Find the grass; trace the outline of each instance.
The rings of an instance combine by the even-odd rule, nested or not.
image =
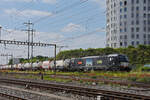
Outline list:
[[[72,80],[71,79],[67,79],[55,78],[57,77],[54,78],[47,75],[44,75],[44,78],[42,79],[46,80],[58,82],[69,83],[67,82],[72,82]]]
[[[116,72],[106,71],[108,72],[103,71],[99,71],[83,72],[57,72],[58,75],[63,75],[76,76],[81,78],[85,78],[98,79],[102,77],[106,79],[110,79],[110,80],[114,78],[115,77],[119,77],[120,79],[124,79],[135,82],[143,82],[150,83],[150,72],[144,72],[142,71],[142,67],[143,66],[139,65],[130,72]],[[44,80],[48,80],[57,81],[62,82],[60,81],[68,82],[72,82],[72,80],[64,79],[56,78],[52,78],[49,76],[44,75]],[[3,72],[3,74],[11,72],[15,72],[28,73],[37,73],[42,72],[40,71],[14,71],[16,70],[10,71],[11,70],[7,71],[9,70],[4,70],[0,71],[1,72]],[[54,74],[54,72],[50,71],[42,71],[43,72],[41,73],[50,74]],[[33,78],[31,79],[35,78],[37,79],[40,77],[30,76],[26,76],[26,78]],[[82,82],[83,81],[79,82],[82,83]],[[17,77],[19,77],[18,75]]]

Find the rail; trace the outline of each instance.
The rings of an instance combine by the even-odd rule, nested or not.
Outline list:
[[[0,97],[8,98],[10,100],[28,100],[20,97],[19,97],[11,95],[9,95],[5,93],[0,93]]]
[[[62,84],[55,83],[57,84],[51,83],[46,83],[36,82],[21,80],[7,79],[1,78],[0,81],[1,82],[15,84],[20,85],[24,85],[24,86],[28,85],[30,87],[42,88],[44,89],[58,91],[64,91],[70,93],[76,94],[84,96],[95,97],[100,96],[106,98],[112,98],[124,100],[150,100],[150,96],[141,95],[128,93],[121,92],[111,91],[98,89],[88,88],[83,87],[79,86],[75,86]]]
[[[150,88],[150,85],[148,84],[136,82],[132,82],[126,81],[127,82],[121,81],[117,81],[114,79],[118,78],[116,77],[113,78],[114,80],[105,79],[104,80],[102,76],[102,79],[95,79],[85,78],[81,78],[77,76],[63,75],[56,74],[58,75],[52,74],[44,74],[42,75],[47,75],[52,76],[56,78],[69,79],[71,79],[75,81],[80,81],[81,80],[89,82],[94,82],[98,83],[99,82],[103,82],[105,84],[116,84],[126,86],[130,86],[128,85],[141,88],[146,88],[143,90],[148,89]],[[17,75],[32,75],[39,76],[40,78],[40,74],[26,73],[8,73],[6,74]]]

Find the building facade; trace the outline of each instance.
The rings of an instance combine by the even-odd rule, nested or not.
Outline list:
[[[128,47],[129,45],[136,46],[140,44],[150,45],[150,0],[106,0],[107,8],[106,14],[107,18],[106,35],[106,43],[107,47],[119,48],[122,47]]]

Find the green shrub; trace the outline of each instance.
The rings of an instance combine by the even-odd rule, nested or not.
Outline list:
[[[93,76],[90,78],[94,79],[97,79],[97,76]]]
[[[83,80],[80,80],[80,83],[83,83]]]
[[[128,80],[130,80],[134,82],[137,80],[137,77],[128,77]]]
[[[140,69],[142,70],[140,71],[150,71],[150,67],[144,67]]]
[[[149,83],[150,83],[150,77],[142,77],[144,78],[140,78],[136,81],[138,82]]]

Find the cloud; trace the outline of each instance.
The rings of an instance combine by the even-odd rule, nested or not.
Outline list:
[[[85,30],[86,29],[81,26],[81,25],[70,23],[68,25],[64,27],[61,31],[64,32],[73,32],[80,31],[80,32]]]
[[[27,58],[28,52],[27,53],[28,47],[26,46],[10,45],[1,45],[1,47],[0,52],[4,54],[13,54],[14,59],[16,57],[20,57]],[[47,43],[51,44],[55,40],[60,38],[64,38],[63,35],[53,32],[35,32],[34,38],[34,42]],[[27,41],[27,38],[28,34],[26,32],[17,30],[9,29],[8,28],[6,32],[6,28],[4,32],[4,30],[2,30],[2,39],[5,40],[10,40],[23,41]],[[54,56],[54,47],[47,47],[49,48],[41,47],[34,47],[34,56],[40,55],[45,56]],[[2,62],[2,60],[0,62],[2,64],[6,63],[7,62],[3,62],[8,60],[6,59],[5,58]],[[2,59],[2,58],[1,56],[0,59]]]
[[[7,29],[7,30],[6,32],[6,28],[5,31],[1,32],[3,33],[3,37],[1,38],[8,40],[15,40],[26,41],[27,39],[27,32],[16,30],[11,29]],[[35,32],[34,35],[34,41],[36,42],[40,42],[38,41],[43,42],[47,42],[45,43],[55,40],[57,37],[57,39],[62,38],[63,38],[63,35],[59,34],[55,32],[48,32],[50,33],[46,32]]]
[[[56,0],[2,0],[0,1],[7,2],[27,2],[25,3],[34,2],[35,3],[40,1],[41,2],[43,3],[54,4],[58,1]]]
[[[81,48],[85,49],[90,48],[101,48],[105,47],[105,34],[104,36],[102,32],[97,32],[99,33],[89,35],[82,37],[77,38],[72,40],[65,44],[70,48],[67,49],[76,49]]]
[[[32,17],[38,17],[52,15],[52,13],[51,12],[47,12],[36,10],[26,10],[20,11],[14,8],[12,9],[5,9],[4,12],[5,13],[10,15],[14,14],[19,16]]]

